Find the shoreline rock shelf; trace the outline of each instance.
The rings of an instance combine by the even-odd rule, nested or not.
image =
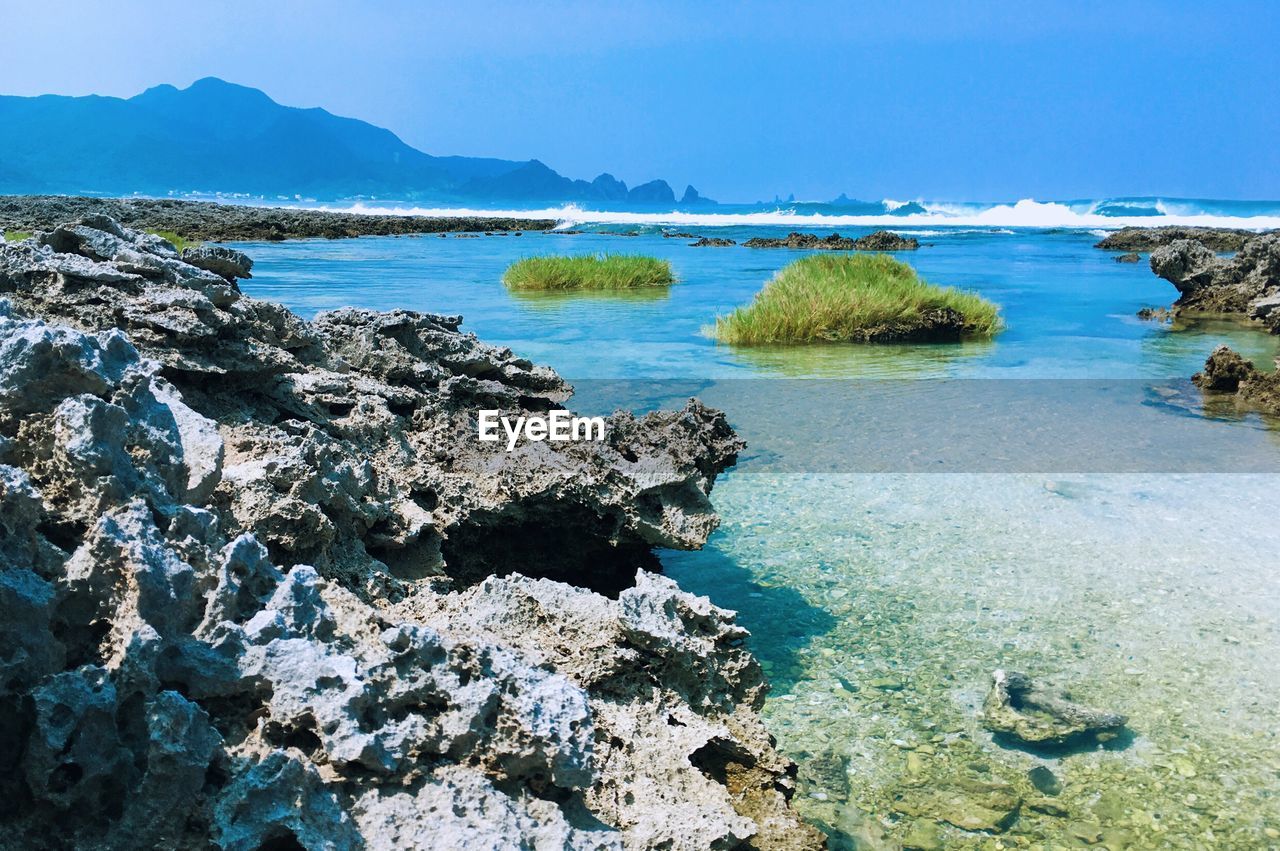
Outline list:
[[[437,217],[367,214],[280,207],[270,207],[170,199],[73,197],[69,196],[0,196],[0,230],[30,232],[51,230],[59,224],[94,215],[105,215],[132,229],[170,231],[192,241],[274,241],[290,239],[454,233],[549,231],[557,224],[554,220],[498,217]]]
[[[776,752],[759,716],[766,682],[731,614],[647,571],[651,547],[700,547],[718,523],[706,494],[742,446],[721,415],[691,400],[682,410],[611,417],[605,443],[533,444],[509,454],[472,440],[477,405],[517,411],[557,407],[571,391],[555,373],[459,331],[459,317],[343,309],[305,322],[278,305],[246,298],[234,282],[247,263],[218,256],[219,273],[185,263],[170,244],[97,216],[0,248],[0,822],[6,841],[38,848],[53,827],[69,847],[173,847],[503,847],[518,836],[533,847],[817,849],[822,838],[790,810],[794,767]]]
[[[1160,226],[1156,227],[1126,227],[1108,235],[1094,246],[1099,249],[1129,252],[1148,252],[1178,240],[1191,240],[1199,242],[1216,252],[1236,252],[1249,240],[1259,235],[1257,231],[1238,229],[1199,227]]]

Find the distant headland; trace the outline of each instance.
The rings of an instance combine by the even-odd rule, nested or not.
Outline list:
[[[266,200],[387,198],[446,203],[604,203],[639,208],[692,209],[716,204],[689,185],[679,197],[665,180],[656,179],[631,187],[607,172],[589,181],[564,177],[537,159],[522,161],[460,156],[432,156],[407,144],[389,130],[318,108],[302,109],[281,105],[260,90],[208,76],[183,89],[161,84],[128,99],[98,96],[0,97],[0,194],[184,195],[238,195]]]

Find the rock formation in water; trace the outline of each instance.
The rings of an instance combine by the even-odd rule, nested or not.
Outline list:
[[[1240,250],[1246,242],[1258,235],[1256,231],[1222,228],[1167,226],[1153,227],[1126,227],[1108,235],[1096,244],[1095,248],[1133,252],[1148,252],[1178,240],[1191,240],[1199,242],[1214,251],[1231,252]]]
[[[890,231],[883,230],[874,232],[854,240],[854,248],[863,251],[894,251],[915,250],[919,248],[919,242],[913,237],[905,237]]]
[[[991,731],[1010,736],[1022,743],[1034,745],[1061,745],[1086,737],[1100,739],[1117,734],[1128,722],[1124,715],[1093,709],[1071,701],[1067,695],[1037,686],[1027,674],[1013,671],[996,670],[993,674],[993,685],[983,705],[982,723]]]
[[[1118,263],[1138,263],[1142,257],[1136,252],[1128,252],[1128,253],[1118,255],[1113,259]]]
[[[31,232],[51,229],[60,223],[97,215],[105,215],[131,228],[174,232],[190,240],[227,241],[271,241],[301,238],[346,238],[367,235],[404,235],[451,232],[545,231],[555,227],[556,221],[497,217],[436,217],[364,214],[275,207],[260,207],[165,199],[127,198],[123,199],[55,196],[0,196],[0,230]]]
[[[694,242],[690,243],[690,247],[731,247],[737,244],[735,240],[726,238],[716,237],[701,237]]]
[[[1224,344],[1216,348],[1207,359],[1203,371],[1195,374],[1192,379],[1197,386],[1208,393],[1233,395],[1236,406],[1248,410],[1256,410],[1273,415],[1280,415],[1280,371],[1264,372],[1257,369],[1252,361],[1247,360]]]
[[[1280,254],[1280,232],[1255,236],[1246,242],[1233,258],[1222,258],[1200,242],[1189,240],[1176,240],[1153,251],[1150,258],[1151,269],[1157,275],[1174,284],[1181,295],[1174,305],[1179,309],[1242,314],[1261,321],[1274,333],[1280,330]]]
[[[919,242],[913,238],[906,238],[888,231],[878,231],[857,239],[843,237],[836,232],[824,237],[808,233],[792,232],[782,238],[753,237],[742,244],[747,247],[758,248],[787,248],[791,249],[893,251],[914,250],[919,248]]]
[[[732,615],[644,570],[651,546],[697,548],[717,524],[706,494],[742,445],[719,414],[692,401],[679,411],[611,416],[604,443],[531,443],[511,452],[474,440],[476,406],[528,413],[558,407],[570,390],[556,374],[458,331],[458,317],[342,309],[305,322],[282,307],[244,297],[233,279],[249,265],[234,257],[200,255],[224,274],[184,262],[171,245],[98,216],[0,249],[0,846],[31,848],[481,848],[811,848],[821,842],[788,808],[794,768],[775,751],[758,715],[766,684]]]

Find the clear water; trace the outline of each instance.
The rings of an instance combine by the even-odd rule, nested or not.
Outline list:
[[[738,612],[775,684],[765,714],[781,745],[801,763],[799,808],[830,831],[833,847],[895,848],[947,814],[918,805],[946,789],[950,809],[971,810],[981,804],[980,783],[1008,782],[1025,803],[1006,832],[995,835],[939,826],[939,847],[1280,848],[1280,551],[1272,523],[1280,508],[1276,475],[1139,473],[837,474],[777,469],[750,457],[722,479],[713,496],[725,524],[701,553],[665,553],[664,565],[684,586]],[[948,231],[921,237],[929,246],[902,256],[933,282],[976,289],[1002,306],[1009,329],[992,343],[951,346],[835,346],[740,351],[717,345],[699,332],[714,315],[744,302],[799,251],[693,248],[648,229],[641,236],[571,235],[391,238],[247,245],[257,264],[247,293],[283,302],[303,314],[348,305],[461,313],[466,328],[575,378],[1027,378],[1184,379],[1220,341],[1267,365],[1278,354],[1274,338],[1230,321],[1203,321],[1179,330],[1134,318],[1139,307],[1167,305],[1176,293],[1142,264],[1116,264],[1088,231]],[[1064,754],[1032,753],[995,744],[976,718],[993,668],[1018,668],[1069,690],[1080,700],[1129,714],[1133,737],[1104,747]],[[670,259],[681,281],[666,294],[648,298],[514,297],[499,282],[508,263],[533,253],[642,252]],[[1027,770],[1048,766],[1062,784],[1055,813],[1037,812]],[[1202,426],[1253,441],[1265,426],[1254,418],[1203,419]],[[1144,423],[1152,409],[1119,400],[1107,416]],[[734,239],[786,233],[778,228],[697,229]]]

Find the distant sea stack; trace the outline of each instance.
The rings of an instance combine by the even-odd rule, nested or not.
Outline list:
[[[628,202],[640,204],[675,204],[674,192],[665,180],[654,180],[632,188],[628,194]]]
[[[693,207],[707,205],[716,205],[717,202],[705,197],[701,196],[696,189],[692,185],[688,185],[679,203],[683,207]]]

